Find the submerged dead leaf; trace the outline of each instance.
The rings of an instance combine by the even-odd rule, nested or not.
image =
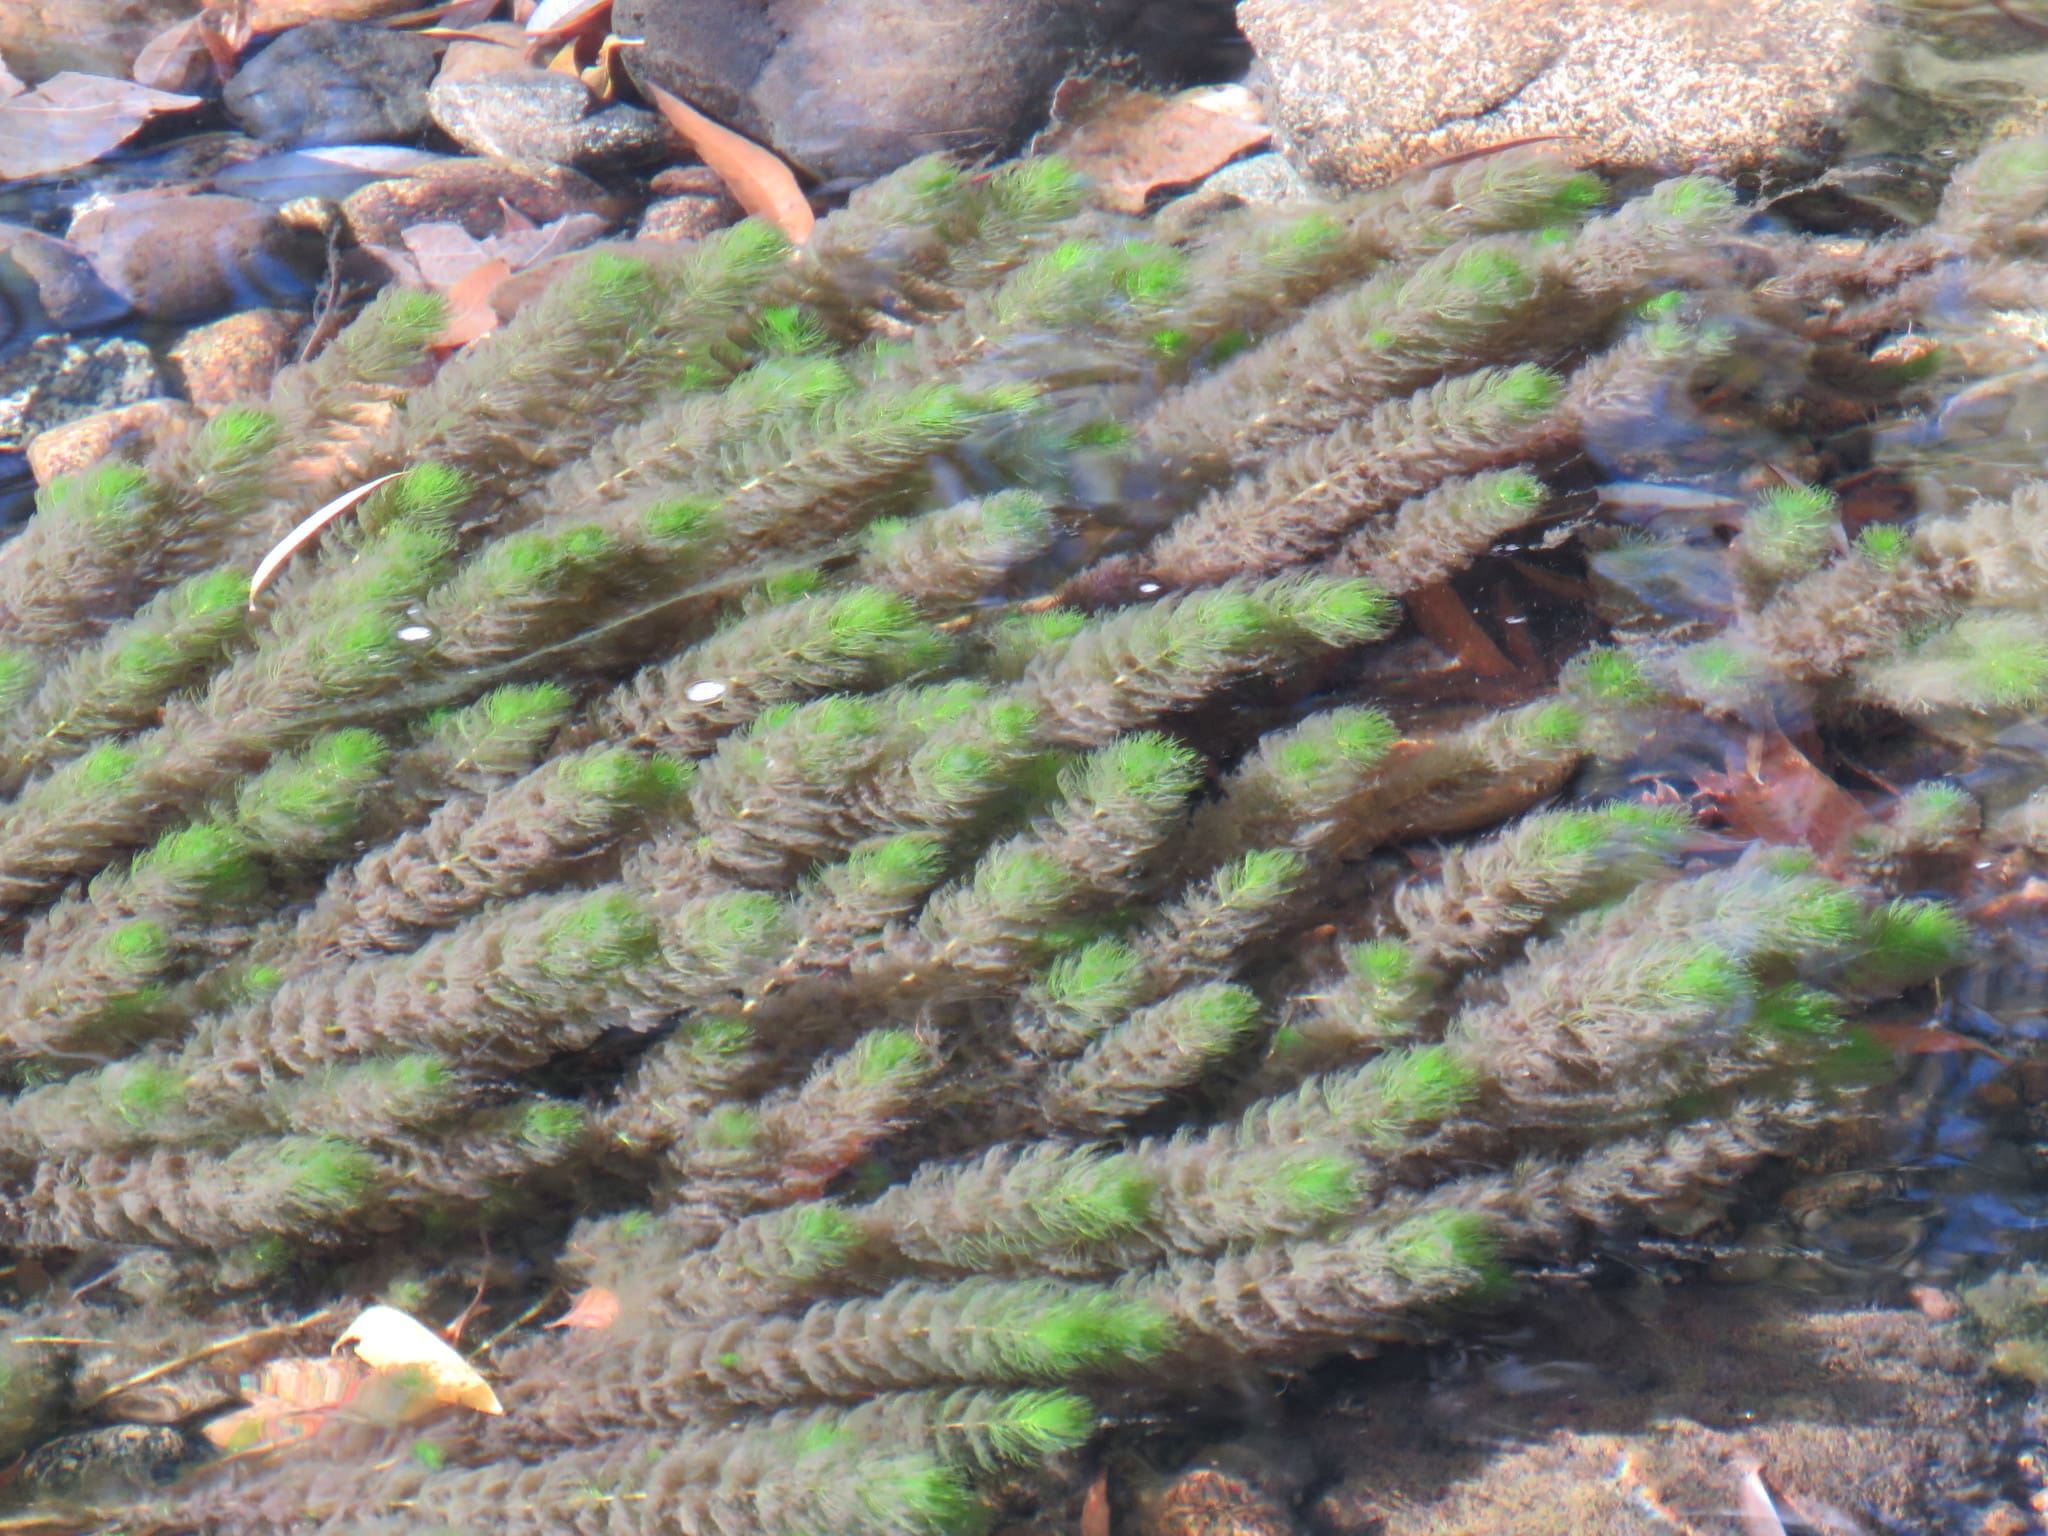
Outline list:
[[[1807,846],[1819,857],[1823,867],[1837,873],[1855,837],[1872,823],[1870,813],[1777,729],[1752,733],[1740,768],[1731,763],[1729,773],[1698,772],[1694,780],[1713,803],[1728,826],[1746,836],[1766,843]]]
[[[498,1416],[504,1411],[492,1388],[460,1354],[423,1324],[395,1308],[380,1305],[367,1308],[335,1342],[334,1351],[352,1350],[355,1357],[377,1373],[418,1372],[426,1379],[436,1402]]]
[[[174,24],[152,38],[137,56],[130,73],[135,82],[148,88],[169,92],[190,92],[205,82],[212,63],[198,17],[194,16]]]
[[[90,163],[125,142],[158,113],[190,109],[202,104],[200,98],[151,89],[135,82],[66,71],[51,77],[39,86],[0,98],[0,179],[29,177],[63,171]]]
[[[1770,1492],[1758,1471],[1752,1470],[1743,1476],[1738,1486],[1738,1515],[1745,1536],[1787,1536],[1787,1532]]]
[[[525,32],[530,37],[548,36],[602,26],[608,21],[613,0],[544,0],[525,21]]]
[[[710,119],[689,104],[651,84],[645,88],[665,118],[708,166],[723,180],[742,209],[779,229],[793,244],[801,245],[808,239],[816,220],[792,169],[774,153]]]
[[[620,1314],[620,1302],[615,1293],[601,1286],[592,1286],[578,1293],[573,1299],[569,1310],[560,1318],[542,1326],[548,1328],[602,1330],[611,1327]]]
[[[401,472],[387,473],[336,497],[309,515],[291,530],[261,559],[251,578],[249,602],[251,611],[255,609],[257,596],[275,573],[291,555],[314,537],[328,524],[361,502],[382,485],[400,477]]]
[[[1098,1473],[1086,1492],[1080,1514],[1078,1536],[1111,1536],[1111,1508],[1108,1485],[1108,1474],[1106,1470]]]
[[[1270,144],[1272,134],[1265,124],[1209,109],[1184,99],[1162,96],[1099,80],[1068,80],[1054,96],[1053,125],[1039,140],[1039,148],[1065,156],[1091,183],[1096,203],[1117,212],[1142,213],[1153,193],[1199,181],[1243,153]]]

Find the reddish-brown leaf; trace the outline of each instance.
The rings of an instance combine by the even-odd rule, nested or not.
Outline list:
[[[1208,109],[1179,98],[1165,97],[1100,80],[1068,80],[1054,97],[1054,125],[1041,139],[1040,148],[1063,155],[1092,183],[1094,199],[1104,207],[1131,214],[1143,212],[1152,193],[1199,181],[1239,155],[1271,142],[1268,126]]]
[[[611,1327],[620,1314],[620,1302],[615,1293],[603,1287],[593,1286],[580,1292],[573,1298],[570,1308],[562,1317],[544,1325],[548,1328],[602,1330]]]
[[[1872,1039],[1890,1049],[1905,1055],[1937,1055],[1970,1052],[1979,1053],[2008,1066],[2011,1060],[1987,1044],[1952,1031],[1933,1026],[1904,1024],[1868,1024],[1862,1031]]]
[[[1098,1473],[1085,1495],[1080,1515],[1078,1536],[1111,1536],[1111,1509],[1108,1486],[1108,1474],[1106,1470]]]
[[[645,88],[666,119],[709,167],[723,180],[743,209],[779,229],[793,244],[802,245],[814,227],[815,217],[793,171],[776,154],[710,119],[689,104],[652,84]]]
[[[1712,799],[1726,825],[1749,837],[1768,843],[1807,846],[1831,871],[1839,868],[1853,838],[1871,824],[1871,814],[1852,796],[1811,762],[1781,731],[1774,729],[1752,733],[1742,765],[1724,773],[1707,772],[1694,775],[1699,788]]]

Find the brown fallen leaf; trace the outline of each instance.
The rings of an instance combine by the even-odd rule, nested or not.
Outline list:
[[[620,1313],[620,1302],[615,1293],[601,1286],[592,1286],[578,1293],[573,1299],[569,1310],[560,1318],[542,1326],[548,1328],[603,1330],[613,1325]]]
[[[580,78],[598,102],[608,104],[616,101],[626,77],[618,56],[625,50],[643,45],[640,40],[622,38],[610,34],[601,43],[595,61],[580,71]]]
[[[1142,213],[1154,192],[1199,181],[1243,153],[1272,142],[1268,126],[1210,110],[1181,99],[1135,90],[1107,81],[1069,79],[1054,94],[1053,126],[1040,137],[1038,148],[1064,156],[1092,184],[1094,200],[1103,207],[1124,213]]]
[[[504,1411],[492,1388],[472,1366],[441,1338],[409,1315],[389,1306],[377,1305],[366,1309],[335,1342],[333,1352],[353,1351],[354,1357],[378,1373],[417,1372],[425,1379],[436,1402],[465,1407],[489,1415],[501,1415]]]
[[[352,1358],[285,1357],[269,1362],[241,1378],[240,1389],[246,1405],[206,1422],[201,1431],[209,1442],[233,1455],[257,1455],[289,1445],[314,1433],[334,1410],[352,1403],[370,1373],[366,1367]]]
[[[201,106],[199,97],[154,90],[134,82],[66,71],[44,81],[40,86],[0,98],[0,179],[29,177],[67,170],[90,163],[125,142],[156,114]]]
[[[1871,815],[1860,803],[1816,765],[1776,728],[1751,734],[1739,768],[1732,763],[1727,773],[1704,772],[1693,775],[1698,787],[1714,804],[1729,828],[1766,843],[1807,846],[1818,856],[1824,869],[1838,872],[1855,836],[1871,824]]]
[[[442,291],[449,303],[449,321],[432,346],[446,352],[483,336],[507,319],[529,293],[515,293],[506,280],[534,270],[570,254],[604,232],[608,223],[594,214],[572,214],[539,227],[507,203],[504,230],[479,240],[454,222],[430,222],[401,230],[404,251],[382,246],[366,246],[403,282]]]
[[[645,89],[668,122],[679,132],[708,167],[718,174],[744,210],[776,227],[796,246],[807,241],[816,219],[791,168],[774,153],[710,119],[684,101],[650,83]]]
[[[135,83],[152,89],[169,92],[191,92],[206,82],[212,62],[198,17],[194,16],[174,24],[152,38],[137,55],[130,73]]]
[[[1111,1507],[1109,1495],[1107,1469],[1099,1472],[1087,1490],[1080,1513],[1078,1536],[1111,1536]]]

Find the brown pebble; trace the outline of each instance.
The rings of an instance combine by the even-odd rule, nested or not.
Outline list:
[[[1184,1472],[1156,1496],[1141,1501],[1140,1536],[1295,1536],[1295,1525],[1287,1513],[1265,1491],[1244,1477],[1212,1467],[1195,1467]]]
[[[637,231],[637,238],[669,242],[698,239],[734,223],[741,215],[741,209],[727,197],[690,194],[663,199],[647,206]]]
[[[1919,1285],[1909,1288],[1908,1297],[1919,1311],[1931,1321],[1940,1322],[1950,1321],[1958,1315],[1961,1306],[1954,1293],[1933,1286]]]
[[[443,55],[435,79],[438,83],[509,71],[536,70],[543,66],[526,58],[524,48],[524,28],[510,22],[493,22],[462,29],[489,39],[465,38],[452,41]]]
[[[696,164],[669,166],[656,173],[649,181],[649,192],[653,197],[662,198],[685,195],[721,196],[728,195],[726,185],[721,177],[708,166]]]
[[[589,178],[563,167],[479,158],[452,158],[420,169],[410,176],[381,181],[359,189],[344,202],[343,211],[355,240],[364,244],[396,245],[405,227],[431,222],[456,222],[478,240],[503,231],[506,204],[539,225],[573,213],[590,212],[614,221],[623,215],[624,205]]]
[[[2035,1527],[2022,1512],[2009,1504],[2001,1502],[1984,1512],[1978,1521],[1974,1536],[2024,1536]]]
[[[209,413],[236,401],[260,399],[268,393],[271,382],[289,358],[300,328],[301,317],[284,311],[257,308],[191,330],[167,353],[171,371],[189,402]]]
[[[111,453],[120,452],[129,457],[139,457],[164,438],[200,419],[199,413],[182,401],[158,397],[103,411],[48,429],[28,441],[26,456],[37,483],[46,485],[55,478],[82,470]]]

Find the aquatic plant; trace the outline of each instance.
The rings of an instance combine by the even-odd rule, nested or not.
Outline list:
[[[157,456],[57,484],[0,565],[1,816],[0,1243],[47,1266],[120,1245],[144,1254],[91,1304],[153,1363],[302,1303],[441,1295],[487,1234],[535,1272],[615,1296],[608,1327],[510,1336],[487,1361],[508,1414],[427,1432],[334,1422],[280,1465],[243,1458],[155,1496],[102,1488],[82,1520],[170,1530],[940,1531],[972,1524],[981,1482],[1088,1441],[1096,1408],[1435,1334],[1524,1260],[1548,1262],[1793,1145],[1876,1074],[1856,1013],[1953,965],[1968,944],[1959,920],[1784,847],[1713,852],[1676,809],[1615,799],[1520,816],[1666,719],[1738,711],[1783,680],[1900,713],[2026,707],[2048,688],[2020,501],[1852,542],[1822,490],[1766,490],[1724,549],[1739,610],[1710,641],[1640,632],[1491,703],[1399,719],[1375,705],[1359,658],[1498,539],[1555,515],[1548,484],[1740,357],[1717,297],[1744,214],[1718,182],[1684,177],[1603,213],[1600,185],[1547,153],[1521,150],[1328,208],[1221,216],[1178,245],[1096,229],[1062,165],[1029,159],[982,176],[923,161],[863,191],[798,253],[750,222],[671,255],[592,254],[495,336],[432,368],[438,305],[390,291],[260,407],[235,408]],[[15,1343],[4,1448],[47,1434],[65,1366],[59,1345]],[[246,573],[314,507],[388,476],[254,597]],[[1956,816],[1930,800],[1895,819],[1891,856],[1933,844]],[[1506,825],[1401,878],[1368,856]],[[1951,236],[1981,240],[1981,173],[1957,181]]]

